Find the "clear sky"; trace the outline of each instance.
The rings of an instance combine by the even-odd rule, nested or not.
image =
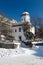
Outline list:
[[[43,18],[43,0],[0,0],[0,12],[2,12],[7,16],[5,17],[12,18],[13,18],[17,20],[18,22],[20,19],[20,15],[23,14],[21,13],[25,11],[29,12],[31,17],[35,17],[33,16],[37,17],[35,16]]]

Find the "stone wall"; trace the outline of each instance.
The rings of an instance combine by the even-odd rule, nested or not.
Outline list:
[[[0,43],[0,48],[17,48],[19,46],[16,44],[6,44]]]

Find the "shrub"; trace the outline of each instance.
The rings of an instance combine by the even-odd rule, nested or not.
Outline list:
[[[32,47],[33,46],[31,42],[29,41],[25,43],[28,47]]]

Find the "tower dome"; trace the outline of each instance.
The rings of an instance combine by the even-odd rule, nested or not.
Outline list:
[[[27,12],[23,12],[22,15],[29,15],[29,13]]]
[[[29,22],[30,24],[30,16],[28,12],[23,12],[21,16],[21,21],[24,22]]]

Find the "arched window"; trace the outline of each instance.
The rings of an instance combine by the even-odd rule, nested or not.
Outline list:
[[[21,32],[21,28],[19,28],[19,32]]]

